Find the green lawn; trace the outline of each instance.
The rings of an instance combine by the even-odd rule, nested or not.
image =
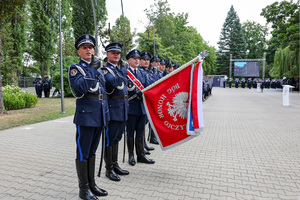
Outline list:
[[[8,111],[8,114],[0,114],[0,130],[8,129],[14,127],[45,121],[51,120],[72,115],[74,116],[76,104],[75,106],[76,98],[64,98],[65,113],[61,113],[61,99],[56,97],[50,98],[40,98],[37,104],[34,108],[15,110]]]

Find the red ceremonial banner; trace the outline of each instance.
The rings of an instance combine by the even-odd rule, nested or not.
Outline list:
[[[157,137],[163,150],[176,146],[194,137],[191,135],[187,135],[187,129],[186,131],[187,121],[187,116],[189,101],[190,83],[190,79],[192,67],[191,64],[177,73],[173,72],[174,74],[143,93],[144,95],[144,104],[146,108],[147,114],[153,130]]]

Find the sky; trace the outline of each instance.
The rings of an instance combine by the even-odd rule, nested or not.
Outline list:
[[[192,26],[196,28],[198,32],[208,44],[217,48],[221,30],[231,6],[232,4],[240,19],[240,22],[243,23],[247,21],[254,21],[262,25],[266,25],[266,21],[264,17],[260,15],[262,9],[276,1],[276,0],[206,0],[207,1],[199,0],[168,0],[172,12],[176,14],[181,13],[188,13],[188,26]],[[144,32],[148,21],[144,9],[150,9],[150,5],[154,4],[154,0],[123,0],[124,15],[130,20],[131,29],[137,28],[137,32]],[[115,23],[116,19],[119,18],[122,13],[121,4],[121,0],[106,0],[106,6],[108,14],[107,24],[110,22],[111,28]]]

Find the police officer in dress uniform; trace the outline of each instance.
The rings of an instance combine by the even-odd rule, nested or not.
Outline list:
[[[52,87],[51,86],[51,79],[50,81],[48,76],[46,76],[43,82],[44,94],[47,99],[50,95],[50,91]]]
[[[241,81],[241,87],[244,88],[245,88],[245,84],[246,82],[244,77]]]
[[[160,60],[159,55],[154,55],[150,60],[150,65],[151,63],[150,70],[155,76],[157,81],[159,79],[158,75],[158,71]]]
[[[165,72],[165,60],[164,59],[160,59],[160,63],[158,73],[158,77],[159,79],[166,75],[164,72]]]
[[[77,52],[81,59],[78,64],[72,64],[69,69],[69,80],[77,98],[76,103],[76,111],[74,117],[74,122],[76,125],[76,142],[77,146],[76,151],[76,167],[79,184],[79,198],[90,200],[99,199],[95,196],[105,196],[108,194],[106,190],[101,189],[96,185],[94,177],[95,169],[95,155],[99,142],[101,133],[109,118],[109,117],[105,112],[107,108],[105,88],[105,80],[102,73],[100,73],[96,70],[100,67],[100,61],[94,59],[93,55],[95,52],[94,48],[95,44],[95,40],[90,34],[85,34],[76,39],[75,46]]]
[[[252,82],[253,83],[251,78],[248,78],[247,85],[250,90],[252,86]]]
[[[127,136],[128,140],[127,141],[129,157],[129,164],[133,166],[135,165],[134,152],[133,154],[134,148],[134,143],[135,143],[137,158],[137,162],[145,163],[150,164],[154,164],[155,162],[153,160],[149,159],[145,156],[144,147],[144,133],[145,125],[147,117],[146,116],[146,112],[142,100],[142,92],[129,80],[128,86],[129,96],[132,97],[137,94],[137,96],[129,101],[129,108],[127,126]],[[140,81],[143,86],[147,86],[149,83],[147,77],[138,69],[140,62],[140,52],[136,49],[134,49],[126,55],[126,59],[127,59],[130,66],[128,70]],[[134,138],[134,133],[136,134]]]
[[[239,84],[239,79],[237,77],[235,80],[235,88],[238,88]]]
[[[40,79],[39,77],[36,83],[37,89],[37,94],[38,98],[42,98],[43,84],[41,77]]]
[[[223,88],[226,88],[227,79],[224,78],[223,81]]]
[[[142,52],[140,55],[140,64],[139,68],[142,73],[146,77],[148,84],[147,86],[143,86],[146,87],[149,85],[150,85],[156,81],[155,75],[148,69],[151,56],[152,55],[148,52]],[[149,151],[154,150],[154,147],[151,147],[147,145],[146,140],[146,135],[144,132],[144,145],[146,152],[145,150],[145,154],[149,154],[151,153],[146,151]],[[145,126],[148,122],[148,119],[146,119]],[[150,127],[150,124],[149,125]]]
[[[230,78],[228,82],[229,88],[231,88],[232,84],[232,78]]]
[[[269,89],[270,87],[270,79],[268,77],[266,84],[266,88]]]
[[[159,70],[159,66],[160,60],[159,55],[154,55],[150,60],[151,67],[150,68],[150,72],[152,72],[153,76],[155,78],[155,82],[156,81],[160,79],[158,72]],[[157,145],[159,144],[153,131],[149,123],[149,130],[150,140],[149,142],[153,144],[157,144]]]
[[[122,139],[122,135],[125,131],[126,122],[128,118],[128,110],[129,106],[128,101],[127,78],[127,72],[125,68],[118,65],[120,58],[120,54],[122,46],[120,43],[114,42],[107,45],[105,49],[107,53],[108,63],[102,68],[106,82],[106,90],[108,98],[109,111],[110,115],[110,121],[107,128],[106,135],[106,144],[104,158],[106,165],[106,177],[113,181],[120,181],[120,177],[117,175],[128,175],[129,172],[120,168],[118,164],[118,142]]]
[[[257,86],[257,80],[258,79],[254,78],[252,84],[254,89],[255,88],[256,90]]]
[[[35,89],[37,97],[40,98],[42,97],[42,89],[43,87],[41,79],[42,80],[40,77],[37,77],[33,82],[34,86],[35,84]]]
[[[261,93],[263,93],[263,90],[265,86],[265,81],[262,79],[261,78],[259,82],[260,82]]]
[[[178,63],[177,63],[173,66],[173,70],[175,70],[179,68],[180,67]]]

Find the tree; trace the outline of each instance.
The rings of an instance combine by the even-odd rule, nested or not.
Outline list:
[[[73,18],[72,22],[72,26],[74,30],[74,38],[76,39],[80,36],[84,34],[87,34],[94,35],[95,31],[94,22],[92,3],[91,0],[81,1],[83,0],[72,0],[72,14]],[[105,0],[95,0],[95,4],[96,18],[98,26],[98,28],[103,28],[107,19],[107,13]]]
[[[149,26],[145,29],[147,30],[143,33],[137,33],[138,37],[136,41],[139,45],[138,44],[138,48],[141,52],[145,51],[149,52],[153,57],[154,53],[154,28],[153,26]],[[161,39],[156,33],[155,35],[155,49],[159,51],[159,50],[162,45],[161,44]]]
[[[2,40],[2,50],[3,54],[2,61],[2,76],[3,74],[2,84],[17,84],[21,71],[24,65],[22,61],[27,39],[26,27],[27,25],[27,19],[23,14],[22,18],[17,16],[13,16],[5,21],[3,25],[1,36]],[[25,5],[19,6],[20,12],[25,13]]]
[[[63,67],[63,78],[64,96],[71,96],[71,93],[68,81],[68,70],[70,66],[74,63],[78,62],[79,58],[77,54],[76,50],[74,46],[74,41],[72,27],[72,19],[73,15],[72,15],[70,7],[73,0],[63,0],[65,1],[61,1],[61,15],[62,13],[61,22],[62,47]],[[61,84],[60,59],[60,48],[56,48],[54,63],[51,67],[51,82],[53,86],[54,87],[58,90],[62,89],[61,88]],[[59,44],[56,45],[59,46]]]
[[[219,47],[217,51],[217,64],[216,73],[219,74],[225,74],[229,75],[229,71],[230,53],[234,59],[242,59],[246,58],[246,43],[241,24],[238,16],[233,7],[234,6],[231,6],[224,23],[221,32],[220,39],[218,43]]]
[[[57,2],[52,0],[32,0],[29,2],[31,15],[30,22],[31,20],[30,27],[31,36],[30,47],[31,47],[30,51],[33,58],[37,62],[36,64],[40,70],[42,78],[49,72],[49,69],[53,62],[54,57],[53,56],[55,52],[55,45],[58,40],[58,9]]]
[[[170,13],[170,5],[169,5],[167,0],[163,1],[164,0],[158,0],[158,2],[150,6],[150,10],[146,9],[145,10],[147,17],[149,20],[149,26],[154,26],[155,30],[155,35],[157,35],[161,38],[161,42],[162,46],[167,47],[174,46],[174,42],[176,42],[175,35],[175,28],[173,15],[175,14]],[[158,52],[154,54],[159,54]]]
[[[242,25],[244,36],[245,36],[245,40],[247,44],[247,58],[250,59],[258,59],[263,57],[263,53],[264,53],[267,47],[267,40],[266,38],[268,34],[267,32],[268,30],[266,26],[263,26],[253,21],[247,21]]]
[[[261,15],[265,17],[268,24],[270,24],[273,29],[272,33],[272,37],[269,42],[268,48],[267,61],[269,63],[273,63],[276,50],[280,48],[283,49],[289,45],[294,50],[299,52],[300,41],[299,34],[299,17],[300,19],[299,12],[299,0],[295,3],[291,0],[290,2],[286,1],[276,2],[267,6],[262,10]]]
[[[118,42],[122,44],[123,44],[123,40],[125,36],[125,46],[122,47],[122,52],[121,57],[124,59],[126,56],[127,52],[128,52],[134,47],[133,42],[133,38],[135,35],[135,30],[132,34],[130,26],[130,22],[126,16],[124,17],[125,25],[125,35],[124,37],[123,24],[123,16],[121,15],[117,20],[116,18],[115,26],[113,26],[111,32],[110,37],[110,41],[113,42]]]
[[[0,1],[0,106],[1,114],[6,113],[3,102],[2,87],[2,82],[1,65],[2,55],[1,42],[2,38],[1,40],[2,29],[6,20],[11,19],[12,19],[13,16],[17,18],[22,18],[22,12],[20,9],[26,2],[26,0],[4,0]]]
[[[283,49],[279,48],[276,52],[274,58],[274,62],[273,67],[270,72],[271,76],[274,77],[295,77],[299,76],[299,55],[296,51],[292,51],[289,47],[287,47]]]
[[[215,52],[214,48],[209,47],[194,27],[187,26],[188,22],[188,14],[184,13],[176,14],[171,12],[170,6],[167,0],[158,0],[148,9],[145,10],[147,17],[149,20],[149,24],[146,31],[144,33],[138,34],[141,37],[137,40],[139,43],[139,48],[144,50],[149,49],[148,51],[153,54],[154,47],[153,43],[154,39],[153,31],[155,30],[155,53],[166,59],[172,60],[173,63],[184,64],[194,58],[202,51],[206,49],[210,49],[211,50],[209,58],[207,58],[203,65],[204,71],[211,73],[213,72],[212,68],[214,67],[214,59],[213,59]]]

